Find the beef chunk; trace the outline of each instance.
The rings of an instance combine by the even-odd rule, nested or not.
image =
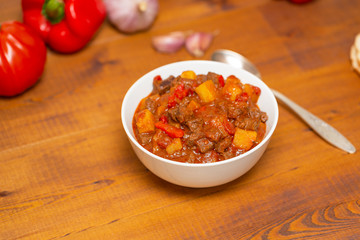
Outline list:
[[[259,124],[259,120],[257,119],[248,118],[244,118],[240,117],[241,118],[237,118],[234,123],[236,127],[243,129],[249,130],[253,130],[253,131],[257,130]]]
[[[162,136],[161,138],[157,139],[156,143],[162,148],[164,149],[169,145],[171,144],[172,140],[172,138],[166,135]]]
[[[197,139],[196,144],[202,154],[203,153],[207,152],[212,149],[213,149],[214,145],[215,144],[208,139],[206,138],[202,138],[198,140]]]
[[[148,97],[145,101],[145,108],[147,109],[154,114],[156,110],[157,106],[156,105],[156,101],[149,97],[149,99]]]
[[[229,118],[233,118],[234,119],[241,115],[245,114],[247,111],[246,105],[242,104],[230,104],[230,102],[227,106],[227,113]]]
[[[192,133],[189,135],[184,135],[184,140],[186,141],[186,145],[190,147],[196,146],[195,145],[197,140],[205,137],[205,134],[202,132],[194,132],[196,133]]]
[[[195,118],[191,119],[187,121],[186,120],[186,124],[192,132],[197,132],[202,130],[203,120],[202,118]]]
[[[202,162],[205,163],[217,162],[218,158],[219,160],[219,155],[214,151],[210,151],[206,153],[205,153],[203,157],[202,158]]]
[[[153,93],[157,93],[157,92],[161,95],[168,91],[171,87],[171,85],[175,77],[171,75],[166,79],[161,81],[157,80],[154,80],[153,83],[154,88]]]
[[[218,86],[218,81],[219,75],[213,72],[208,72],[207,76],[207,80],[212,80],[216,86],[217,84]]]
[[[222,135],[221,131],[218,128],[212,127],[208,128],[205,129],[205,134],[207,138],[214,142],[220,141],[218,140],[220,139]]]
[[[258,119],[260,118],[260,110],[258,108],[254,107],[253,107],[251,108],[250,109],[248,115],[251,117],[249,118]]]
[[[260,119],[262,123],[263,121],[263,123],[267,121],[268,120],[268,116],[265,112],[261,112],[260,115]]]
[[[150,143],[152,139],[153,135],[152,133],[139,133],[138,135],[138,139],[137,139],[142,145],[146,145]]]
[[[185,106],[181,105],[178,105],[168,110],[168,112],[170,116],[172,119],[173,120],[177,122],[182,123],[186,121],[191,119],[194,113]]]
[[[192,152],[191,151],[187,160],[188,163],[195,163],[196,161],[196,155]]]
[[[207,75],[202,74],[198,74],[196,77],[195,81],[197,85],[199,85],[204,82],[207,81]]]
[[[232,143],[232,138],[230,137],[226,137],[228,138],[221,139],[217,144],[216,142],[215,149],[216,151],[220,153],[225,151]]]
[[[179,114],[179,106],[176,106],[168,110],[168,113],[172,120],[176,122],[178,122],[177,116],[178,118]]]

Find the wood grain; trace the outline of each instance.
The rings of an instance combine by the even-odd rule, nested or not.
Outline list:
[[[360,165],[358,153],[350,155],[327,144],[287,108],[281,105],[279,123],[267,150],[256,166],[237,180],[215,188],[195,189],[185,188],[168,183],[155,176],[142,165],[131,148],[121,124],[120,113],[122,100],[127,90],[139,77],[158,66],[177,61],[195,59],[183,49],[175,54],[167,55],[155,52],[151,45],[151,37],[177,30],[218,31],[213,43],[202,59],[209,59],[212,51],[221,48],[238,51],[253,61],[260,70],[265,82],[331,124],[346,136],[356,147],[360,147],[360,77],[352,70],[349,58],[350,47],[356,34],[360,31],[360,1],[315,0],[309,4],[297,5],[284,0],[227,0],[183,0],[160,0],[160,12],[153,26],[147,31],[130,35],[119,33],[107,20],[86,48],[76,54],[64,55],[48,50],[46,67],[43,76],[35,86],[20,96],[0,99],[0,239],[358,239],[360,235]],[[20,0],[12,1],[0,0],[0,22],[22,19]]]

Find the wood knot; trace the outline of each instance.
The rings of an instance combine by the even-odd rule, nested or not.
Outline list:
[[[8,191],[0,191],[0,197],[5,197],[10,195],[12,193]]]

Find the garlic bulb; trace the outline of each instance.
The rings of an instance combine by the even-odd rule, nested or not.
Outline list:
[[[351,48],[350,57],[353,69],[360,74],[360,33],[359,33],[355,36],[355,40]]]
[[[177,51],[184,45],[185,41],[185,35],[183,32],[177,31],[176,32],[172,32],[168,34],[164,35],[156,36],[152,38],[152,44],[155,49],[159,52],[164,53],[173,53]]]
[[[205,53],[205,52],[210,46],[212,42],[214,36],[212,33],[200,32],[195,32],[190,35],[186,38],[185,45],[186,48],[190,54],[196,57],[202,57]]]
[[[103,0],[106,7],[107,12],[108,16],[110,22],[121,31],[127,33],[134,33],[143,30],[145,30],[151,26],[157,16],[159,7],[158,0]]]

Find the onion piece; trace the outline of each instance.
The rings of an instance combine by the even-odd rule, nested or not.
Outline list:
[[[196,32],[191,34],[187,37],[185,42],[185,46],[188,52],[192,55],[196,57],[200,57],[204,55],[206,50],[209,48],[212,42],[214,35],[215,34],[203,32]]]
[[[152,25],[159,11],[159,7],[158,0],[103,0],[106,8],[109,20],[117,29],[123,32],[128,33],[133,33],[144,30],[148,29]]]
[[[180,31],[175,31],[177,32],[172,32],[168,34],[156,36],[152,38],[152,44],[155,49],[159,52],[164,53],[173,53],[177,51],[184,45],[185,41],[185,35],[184,33]]]

